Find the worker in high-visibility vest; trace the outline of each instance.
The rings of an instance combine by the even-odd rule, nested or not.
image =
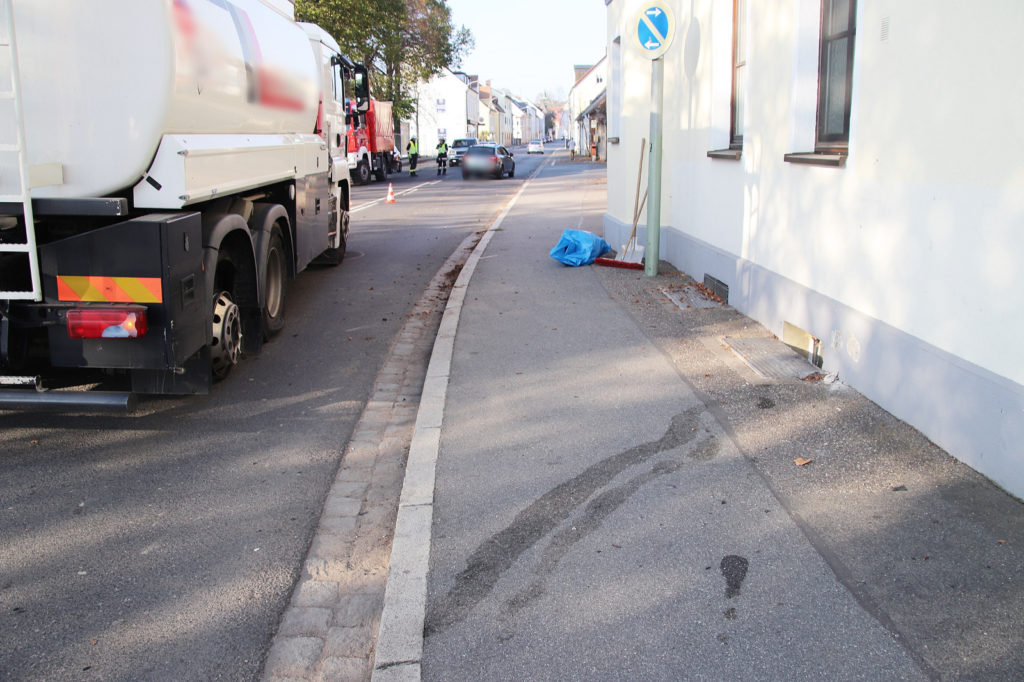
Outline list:
[[[447,170],[448,152],[448,146],[444,137],[443,136],[436,147],[437,155],[438,175],[446,175]]]
[[[416,177],[416,168],[419,154],[418,149],[418,145],[416,137],[411,137],[406,149],[408,153],[410,165],[410,177]]]

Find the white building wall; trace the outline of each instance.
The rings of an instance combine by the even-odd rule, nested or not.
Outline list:
[[[533,138],[538,138],[543,137],[545,121],[545,112],[538,108],[535,111],[534,126],[535,124]]]
[[[472,99],[466,94],[470,89],[467,84],[448,70],[444,70],[428,82],[418,84],[416,91],[418,95],[418,112],[414,113],[409,121],[411,134],[418,137],[421,154],[432,156],[440,134],[444,134],[449,144],[456,138],[468,136],[467,118],[476,118],[475,114],[467,115],[467,105]]]
[[[466,117],[466,121],[465,130],[463,134],[451,137],[452,140],[458,137],[477,137],[479,126],[479,93],[467,83],[465,94],[466,101],[465,105]]]
[[[496,89],[492,91],[494,100],[497,104],[500,110],[497,116],[498,120],[495,132],[495,141],[506,146],[511,144],[513,133],[513,117],[512,112],[514,105],[506,93]]]
[[[677,22],[675,42],[665,57],[662,256],[700,281],[706,273],[729,284],[731,303],[781,336],[785,320],[823,340],[824,367],[1020,497],[1024,490],[1024,367],[1014,343],[1024,337],[1024,291],[1017,280],[1019,255],[1024,249],[1024,130],[1017,121],[1024,102],[1024,89],[1008,86],[1019,81],[1015,35],[1024,22],[1024,4],[1006,2],[960,3],[923,0],[862,0],[858,1],[849,155],[843,168],[785,163],[783,154],[814,149],[820,0],[749,1],[747,118],[742,156],[738,161],[707,158],[707,151],[728,146],[731,85],[732,2],[672,0]],[[609,47],[620,38],[621,77],[612,77],[609,122],[619,128],[620,144],[609,146],[607,236],[614,246],[630,228],[640,139],[649,136],[650,64],[632,39],[639,0],[612,0],[608,6]],[[955,37],[955,50],[939,47],[935,36]]]
[[[524,141],[524,135],[528,130],[528,123],[524,125],[526,118],[526,112],[514,102],[510,101],[511,111],[513,124],[512,135],[512,144],[521,143]]]
[[[569,90],[568,101],[569,111],[572,123],[571,136],[575,143],[578,152],[585,155],[590,153],[591,132],[586,121],[577,121],[579,116],[606,88],[607,60],[604,56]],[[649,93],[650,81],[649,74],[647,78],[648,83],[647,88]],[[611,4],[615,5],[620,0],[616,0]],[[613,11],[610,5],[609,12]]]
[[[494,137],[491,121],[492,115],[492,109],[489,103],[479,99],[478,106],[479,116],[477,134],[478,139],[483,140],[492,140]]]

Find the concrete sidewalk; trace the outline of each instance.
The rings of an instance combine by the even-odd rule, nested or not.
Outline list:
[[[689,278],[666,266],[658,277],[601,267],[567,268],[547,257],[563,228],[600,229],[605,194],[603,166],[560,157],[540,171],[472,260],[472,277],[451,300],[460,307],[457,334],[448,327],[449,366],[429,369],[424,405],[432,382],[443,382],[443,420],[417,422],[417,435],[432,442],[437,455],[434,491],[411,490],[399,518],[388,590],[426,590],[423,642],[393,645],[408,612],[386,607],[374,677],[385,679],[473,680],[544,679],[1024,679],[1024,506],[841,383],[820,381],[761,326],[704,296]],[[423,581],[409,566],[427,567],[426,542],[413,542],[430,530],[429,571]],[[411,453],[410,472],[423,468]]]

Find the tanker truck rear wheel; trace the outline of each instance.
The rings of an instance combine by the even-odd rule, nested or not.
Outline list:
[[[212,374],[215,380],[221,380],[227,377],[231,370],[237,363],[241,354],[242,338],[241,311],[228,291],[222,289],[213,298],[212,334],[211,349],[211,366]]]
[[[285,307],[287,287],[287,274],[286,257],[283,240],[279,229],[275,227],[271,234],[263,270],[264,274],[264,304],[262,312],[264,336],[269,337],[277,333],[285,326]]]

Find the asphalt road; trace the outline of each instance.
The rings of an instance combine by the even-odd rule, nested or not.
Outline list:
[[[209,396],[144,399],[134,415],[0,413],[0,680],[255,679],[298,574],[330,482],[396,332],[436,271],[469,233],[489,224],[543,157],[529,157],[518,149],[516,179],[463,182],[458,170],[438,179],[430,162],[422,164],[419,178],[391,177],[397,202],[384,203],[388,184],[376,182],[353,190],[353,226],[348,255],[340,268],[311,269],[290,284],[286,329],[256,357],[246,359]]]

